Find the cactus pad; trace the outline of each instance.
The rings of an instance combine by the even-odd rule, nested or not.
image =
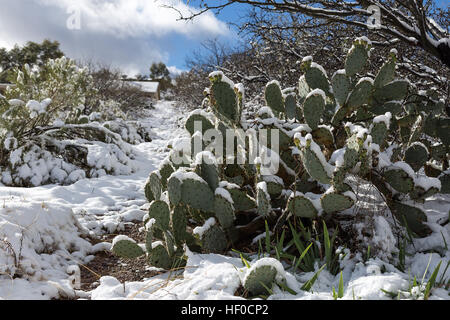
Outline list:
[[[321,145],[323,145],[327,148],[331,148],[330,149],[334,147],[334,139],[333,135],[331,131],[328,127],[324,126],[319,126],[319,127],[311,132],[313,138],[315,142]]]
[[[317,217],[318,212],[311,201],[305,195],[298,193],[294,196],[289,198],[289,200],[287,206],[288,211],[295,215],[296,216],[304,218],[313,218]]]
[[[273,112],[275,116],[279,116],[281,113],[285,113],[284,101],[283,98],[281,89],[279,84],[278,81],[271,81],[266,85],[265,90],[265,99],[267,106],[269,106]]]
[[[112,248],[111,251],[116,255],[123,258],[132,259],[139,257],[145,254],[145,252],[136,242],[131,239],[128,238],[128,239],[122,236],[118,236],[113,242]]]
[[[148,202],[155,200],[154,196],[151,189],[151,183],[148,181],[147,181],[144,188],[144,193],[146,198]]]
[[[284,190],[284,185],[283,181],[280,177],[272,175],[264,175],[266,176],[262,176],[262,178],[267,184],[267,190],[269,194],[273,199],[277,198],[281,195],[283,188]]]
[[[185,123],[185,129],[189,132],[191,136],[195,133],[195,123],[197,122],[201,123],[201,132],[203,135],[205,131],[209,129],[213,129],[214,127],[213,123],[206,117],[203,115],[199,113],[192,113],[187,119]]]
[[[404,193],[408,193],[412,191],[414,187],[414,179],[409,176],[407,172],[402,169],[394,167],[389,169],[385,171],[383,175],[386,182],[394,189],[399,192]]]
[[[407,227],[419,236],[423,237],[431,233],[431,229],[423,223],[427,221],[426,215],[421,209],[395,201],[392,201],[389,205],[389,207],[398,220],[403,224],[406,220]]]
[[[234,204],[233,204],[236,211],[245,211],[253,209],[256,207],[255,199],[251,197],[244,191],[239,188],[239,186],[231,184],[227,184],[222,186],[227,189],[229,192],[233,200]]]
[[[304,118],[306,122],[309,126],[313,130],[317,128],[320,122],[320,120],[325,108],[325,103],[323,91],[316,90],[311,92],[306,98],[303,104],[303,112]]]
[[[394,80],[395,74],[395,67],[396,65],[395,60],[397,60],[393,57],[391,57],[387,62],[383,64],[376,76],[374,82],[374,86],[378,88],[380,88],[384,86],[390,82]]]
[[[214,195],[208,184],[194,172],[180,169],[171,175],[168,181],[168,193],[170,204],[176,205],[180,202],[193,208],[208,212],[212,212],[214,208]]]
[[[238,99],[234,90],[227,82],[215,81],[212,85],[210,91],[212,95],[212,106],[217,116],[223,120],[228,121],[232,123],[239,123],[240,117],[238,106]]]
[[[338,103],[342,106],[344,105],[346,101],[351,88],[351,84],[349,79],[345,73],[345,70],[340,70],[334,74],[331,80],[334,96]]]
[[[214,210],[215,216],[222,227],[226,229],[232,226],[234,223],[235,218],[233,205],[229,201],[229,200],[220,193],[216,192],[215,196],[214,205]],[[224,188],[223,191],[227,192]]]
[[[357,73],[361,71],[366,64],[368,57],[368,42],[357,40],[353,43],[353,47],[349,51],[346,58],[345,65],[345,70],[347,75],[351,77]]]
[[[213,253],[220,253],[225,251],[228,246],[227,238],[224,231],[217,225],[212,225],[209,229],[205,231],[201,238],[202,247],[206,252]]]
[[[289,93],[291,94],[287,94],[285,98],[285,107],[286,117],[289,119],[295,119],[299,120],[298,115],[298,109],[296,101],[296,97],[295,94]]]
[[[211,189],[211,190],[215,190],[218,186],[219,182],[219,177],[217,167],[213,162],[213,164],[207,163],[203,160],[202,163],[196,165],[195,172],[206,181]]]
[[[406,96],[408,92],[409,82],[402,80],[396,80],[389,83],[381,88],[377,88],[374,92],[374,98],[379,102],[398,101],[402,101]]]
[[[170,218],[170,224],[173,236],[177,245],[179,245],[185,241],[186,239],[187,216],[187,210],[185,206],[181,205],[176,205],[172,210]]]
[[[363,79],[359,81],[355,87],[351,92],[349,96],[346,104],[351,110],[355,110],[365,104],[368,104],[370,100],[372,88],[373,87],[372,82],[368,77],[367,79]]]
[[[376,122],[378,123],[374,123],[371,129],[370,133],[372,137],[372,141],[377,144],[381,147],[383,147],[386,143],[385,139],[386,139],[388,131],[388,129],[385,123],[383,122]]]
[[[175,170],[171,164],[169,160],[163,162],[159,169],[159,172],[161,177],[160,181],[163,189],[166,189],[167,187],[167,180],[168,178]]]
[[[149,187],[153,195],[155,200],[159,200],[161,197],[162,184],[161,183],[161,177],[158,171],[154,171],[150,174],[149,179]]]
[[[389,101],[385,103],[374,103],[371,107],[370,105],[369,111],[376,115],[381,115],[387,113],[385,112],[389,112],[393,115],[397,115],[400,114],[403,110],[402,105],[400,102],[396,101]]]
[[[162,243],[157,243],[157,244],[153,246],[151,253],[149,255],[149,264],[158,268],[166,269],[166,270],[171,268],[172,266],[172,262],[173,262],[168,253],[165,247]]]
[[[422,202],[427,198],[439,192],[439,189],[434,187],[430,187],[430,188],[426,190],[423,188],[419,186],[415,186],[415,188],[409,194],[411,199],[415,200],[416,201]]]
[[[172,205],[177,205],[181,200],[181,180],[178,179],[178,177],[171,175],[169,178],[167,183],[168,195],[169,200]]]
[[[324,69],[319,65],[313,62],[312,61],[306,69],[305,75],[305,79],[309,87],[314,90],[315,89],[320,89],[327,93],[329,92],[330,85],[326,74]]]
[[[314,152],[309,148],[304,148],[301,153],[304,167],[310,176],[321,183],[328,184],[332,181],[330,178],[327,171],[322,163],[319,159],[315,152]]]
[[[339,212],[340,211],[351,208],[354,204],[354,199],[350,196],[346,194],[347,193],[342,194],[335,192],[328,192],[330,193],[325,193],[320,199],[323,210],[327,213]]]
[[[267,288],[271,289],[275,280],[277,274],[277,270],[273,267],[268,265],[262,265],[250,271],[249,275],[246,278],[244,284],[244,288],[253,295],[268,294],[266,287]]]
[[[271,207],[270,196],[267,189],[267,183],[265,182],[261,182],[257,184],[257,210],[258,214],[262,216],[266,216],[270,213],[272,209]]]
[[[405,152],[405,154],[404,161],[410,165],[413,169],[414,171],[418,171],[420,168],[424,166],[428,159],[429,155],[428,151],[424,145],[420,143],[413,143]]]
[[[170,216],[170,211],[169,207],[166,202],[160,200],[156,200],[152,202],[151,203],[149,209],[149,216],[150,218],[154,218],[156,221],[155,225],[162,230],[168,230],[169,228]]]
[[[214,195],[208,184],[204,180],[192,179],[183,179],[181,186],[181,196],[182,202],[194,208],[207,212],[212,212],[214,209]]]

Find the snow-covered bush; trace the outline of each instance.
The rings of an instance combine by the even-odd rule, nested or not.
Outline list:
[[[244,113],[244,90],[242,85],[234,83],[221,72],[210,73],[211,86],[205,92],[207,96],[203,104],[208,109],[192,111],[184,125],[192,138],[173,145],[171,154],[158,170],[151,173],[145,188],[146,197],[151,202],[148,215],[144,219],[147,232],[146,249],[129,239],[118,238],[112,250],[120,256],[130,258],[146,254],[151,264],[165,268],[179,264],[183,245],[187,245],[191,251],[222,252],[264,231],[265,220],[273,233],[284,239],[287,246],[279,248],[286,257],[298,256],[302,253],[296,239],[313,242],[311,250],[328,264],[327,268],[331,271],[337,244],[349,248],[353,247],[347,234],[339,234],[340,221],[351,219],[353,207],[358,200],[355,182],[356,178],[368,183],[379,191],[395,220],[415,236],[422,237],[430,233],[426,215],[420,206],[429,197],[439,192],[449,193],[448,148],[448,126],[450,119],[443,115],[444,103],[429,92],[417,92],[414,85],[405,79],[396,79],[396,52],[392,51],[376,76],[364,76],[364,69],[370,56],[371,44],[367,38],[357,38],[348,53],[344,69],[338,71],[329,78],[324,68],[312,61],[312,57],[305,57],[301,64],[304,74],[300,77],[298,87],[282,90],[277,80],[269,82],[265,89],[266,106],[259,108],[255,114]],[[233,148],[234,154],[226,154],[216,143],[223,138],[223,147],[230,140],[227,131],[237,134],[230,139],[239,139],[239,129],[248,133],[263,133],[262,129],[279,134],[278,147],[273,143],[264,148],[256,162],[241,164],[236,160],[240,155],[249,160],[252,149],[248,143]],[[383,233],[376,228],[389,228],[387,220],[379,218],[374,233],[378,238],[390,235],[383,247],[395,249],[395,237],[387,230]],[[266,161],[269,156],[279,162],[278,170],[269,175]],[[391,253],[384,252],[380,257],[390,259]],[[208,151],[195,150],[198,145],[206,147]],[[215,129],[213,138],[208,129]],[[241,140],[247,142],[248,138],[241,135]],[[202,123],[201,130],[194,122]]]
[[[70,208],[59,205],[38,201],[34,202],[16,198],[5,201],[0,210],[0,274],[7,279],[19,278],[37,281],[59,281],[67,278],[66,268],[70,265],[83,261],[91,250],[92,246],[87,240],[83,239],[87,234],[87,230],[80,225],[76,217]],[[53,288],[51,295],[57,297],[59,291]],[[61,282],[69,282],[64,280]]]
[[[84,113],[87,97],[97,94],[92,84],[92,78],[86,68],[79,68],[73,60],[64,57],[54,60],[50,60],[41,67],[25,65],[22,69],[16,69],[12,85],[8,87],[4,96],[0,96],[0,163],[1,173],[0,182],[7,185],[22,186],[34,186],[50,183],[69,184],[86,177],[96,177],[107,174],[129,174],[135,170],[133,162],[133,149],[125,140],[131,143],[149,141],[149,135],[142,125],[120,120],[125,116],[115,102],[104,103],[99,110],[88,115]],[[103,125],[99,121],[118,119],[116,124],[113,120]]]
[[[8,88],[5,94],[5,98],[10,101],[14,99],[13,105],[8,114],[9,118],[3,113],[2,121],[14,119],[14,122],[9,121],[9,128],[7,123],[2,122],[2,127],[12,129],[21,132],[33,127],[50,125],[56,120],[60,120],[66,123],[73,123],[77,122],[79,117],[82,113],[85,103],[87,97],[95,93],[92,87],[92,78],[86,68],[79,68],[74,61],[64,57],[54,60],[50,60],[41,67],[25,65],[21,68],[16,68],[11,80],[13,85]],[[15,117],[16,112],[20,113],[20,118]],[[18,100],[26,102],[25,104],[21,104]],[[31,126],[23,128],[25,124]],[[5,101],[2,108],[6,107]]]

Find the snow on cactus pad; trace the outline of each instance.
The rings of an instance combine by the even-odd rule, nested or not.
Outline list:
[[[362,37],[355,40],[352,46],[347,55],[345,63],[345,68],[346,74],[350,77],[361,71],[365,65],[369,56],[369,49],[372,43],[366,37]]]
[[[341,70],[336,71],[332,77],[331,82],[335,98],[339,104],[340,106],[344,105],[347,99],[348,95],[350,91],[351,85],[349,78],[345,75],[345,70],[341,69]]]
[[[341,194],[336,192],[332,186],[320,199],[323,210],[327,213],[339,212],[350,208],[354,205],[356,201],[356,197],[354,193],[350,191],[347,191]]]
[[[192,232],[199,237],[201,241],[203,249],[207,252],[223,252],[228,245],[225,233],[217,224],[215,218],[211,217],[205,222],[203,226],[197,227]]]
[[[278,116],[281,113],[285,113],[285,110],[283,97],[279,82],[275,80],[273,80],[266,85],[265,90],[265,99],[266,103],[272,110],[274,114]]]
[[[271,289],[273,285],[277,280],[282,281],[285,276],[285,272],[283,267],[279,261],[273,258],[266,257],[258,260],[250,267],[245,276],[243,280],[244,287],[249,293],[253,295],[266,294],[268,293],[266,288]]]
[[[302,64],[301,66],[304,71],[305,69],[305,79],[308,85],[312,89],[320,89],[327,93],[330,91],[330,87],[326,72],[324,68],[320,65],[312,61],[312,57],[308,56],[308,57],[303,58]]]
[[[124,258],[129,259],[133,259],[141,256],[145,254],[145,251],[132,239],[128,237],[123,235],[119,235],[113,239],[111,251],[118,256]]]
[[[238,122],[240,117],[238,105],[238,99],[234,90],[234,83],[229,79],[221,72],[214,72],[209,75],[212,84],[210,89],[212,102],[212,105],[216,114],[224,120],[236,123]]]
[[[219,222],[222,227],[227,228],[231,227],[233,224],[235,219],[233,203],[231,196],[227,190],[223,188],[217,188],[215,192],[214,208],[215,215]]]
[[[155,200],[157,201],[153,201],[150,203],[149,212],[149,218],[154,218],[156,221],[156,226],[157,226],[162,230],[168,230],[170,221],[170,211],[169,207],[166,202],[159,200]]]
[[[194,172],[188,170],[184,168],[181,168],[171,174],[168,180],[168,193],[171,204],[175,205],[181,202],[194,208],[208,212],[213,212],[214,208],[214,194],[208,184]]]
[[[297,132],[295,135],[295,139],[298,139],[303,147],[301,153],[302,160],[306,170],[311,177],[321,183],[329,184],[331,180],[332,173],[334,169],[326,160],[320,148],[313,140],[311,134],[307,134],[305,138],[301,137]]]
[[[325,94],[323,90],[319,89],[315,89],[308,94],[303,104],[303,114],[306,122],[309,126],[313,130],[317,128],[320,122],[321,117],[325,109]]]
[[[321,210],[320,201],[318,204],[317,199],[311,198],[315,194],[309,193],[306,195],[300,192],[296,192],[291,194],[288,201],[287,205],[287,209],[296,216],[306,218],[313,218],[317,217],[319,210]]]
[[[385,171],[383,175],[385,179],[389,184],[392,188],[399,192],[403,193],[407,193],[413,190],[414,186],[414,177],[410,176],[409,172],[400,167],[396,166],[392,166]]]

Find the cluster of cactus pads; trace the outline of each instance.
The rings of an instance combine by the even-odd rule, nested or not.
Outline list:
[[[276,222],[286,223],[292,218],[328,220],[340,212],[352,208],[357,200],[349,181],[356,176],[372,183],[383,194],[389,208],[399,222],[405,225],[417,236],[425,236],[430,232],[426,215],[420,207],[427,198],[438,192],[450,193],[450,177],[448,169],[450,119],[443,115],[444,104],[431,89],[427,92],[419,91],[407,80],[396,79],[396,51],[392,50],[376,76],[362,76],[370,56],[371,42],[363,37],[355,40],[345,60],[345,68],[336,72],[329,78],[324,68],[313,61],[312,57],[305,57],[301,63],[302,74],[297,88],[282,89],[277,81],[270,81],[265,88],[266,106],[261,108],[253,115],[244,114],[244,90],[242,84],[235,84],[221,72],[210,73],[211,86],[205,90],[206,97],[202,108],[190,113],[185,125],[192,138],[181,146],[173,145],[169,156],[158,170],[151,173],[144,191],[150,204],[149,212],[144,221],[147,232],[147,244],[139,245],[128,239],[117,240],[112,250],[120,256],[132,258],[147,253],[150,264],[168,269],[182,260],[184,246],[195,252],[224,252],[242,239],[243,233],[255,231],[247,226],[258,220],[267,220],[272,227]],[[237,163],[238,155],[248,156],[249,146],[234,149],[234,162],[224,151],[221,159],[210,146],[218,141],[217,137],[230,140],[227,130],[236,131],[240,130],[258,132],[262,129],[279,131],[278,157],[280,166],[275,175],[262,175],[261,164]],[[276,272],[266,265],[260,272],[274,278]],[[258,281],[247,285],[260,292]],[[205,132],[213,128],[218,134],[214,137]],[[186,146],[192,150],[190,156],[182,153]],[[256,274],[255,270],[248,278],[250,282]],[[194,152],[195,145],[204,147]],[[195,125],[199,121],[202,129]]]

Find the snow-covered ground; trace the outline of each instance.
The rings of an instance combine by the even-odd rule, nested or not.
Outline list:
[[[45,299],[57,297],[59,293],[68,291],[68,295],[73,294],[68,280],[67,267],[74,264],[87,263],[93,258],[92,254],[105,247],[91,245],[88,241],[81,239],[83,235],[100,235],[105,232],[110,233],[120,232],[128,221],[141,220],[145,213],[141,207],[146,204],[143,188],[150,172],[155,170],[168,153],[167,146],[171,140],[186,134],[180,125],[181,112],[169,102],[163,102],[156,105],[154,110],[149,110],[150,117],[140,120],[143,124],[153,128],[152,142],[141,143],[135,146],[135,165],[140,169],[132,175],[113,176],[109,175],[96,178],[80,180],[69,186],[49,185],[31,188],[19,188],[0,186],[0,298],[10,299],[19,298]],[[19,259],[21,266],[26,266],[28,280],[12,279],[8,275],[13,274]]]
[[[77,273],[74,265],[85,264],[92,260],[95,252],[110,248],[108,243],[93,245],[85,239],[87,235],[97,236],[106,233],[119,233],[128,221],[142,219],[146,205],[143,188],[149,173],[156,168],[169,152],[167,146],[172,139],[179,138],[187,134],[182,128],[183,111],[171,102],[159,102],[150,113],[150,117],[141,121],[153,128],[153,141],[134,146],[136,155],[134,162],[140,170],[128,176],[108,176],[81,180],[69,186],[49,185],[32,188],[14,188],[0,186],[0,299],[46,299],[64,296],[97,299],[240,299],[234,295],[247,271],[240,258],[211,254],[189,254],[187,267],[183,271],[166,273],[138,282],[121,283],[116,279],[106,275],[100,279],[100,285],[91,292],[76,291],[71,284]],[[381,289],[391,292],[407,291],[415,274],[420,283],[429,262],[425,283],[437,264],[443,262],[437,278],[439,280],[450,258],[450,251],[442,246],[444,240],[450,244],[450,223],[443,227],[433,224],[435,232],[427,238],[415,240],[416,249],[422,251],[406,258],[407,273],[402,273],[390,264],[376,258],[363,263],[358,256],[342,261],[345,299],[389,299]],[[293,295],[276,288],[269,299],[332,299],[332,287],[338,288],[339,276],[333,276],[324,269],[310,293],[300,290],[301,285],[312,277],[313,272],[294,275],[288,272],[283,274],[289,287],[299,294]],[[450,211],[450,198],[439,195],[425,206],[433,222]],[[442,288],[433,289],[432,299],[450,299],[449,292]],[[11,277],[18,269],[19,261],[22,274],[18,277]],[[379,237],[385,240],[386,234],[380,233]],[[431,249],[440,253],[424,253]],[[445,278],[450,278],[450,270],[448,270]],[[69,275],[70,269],[74,270],[74,276]]]

